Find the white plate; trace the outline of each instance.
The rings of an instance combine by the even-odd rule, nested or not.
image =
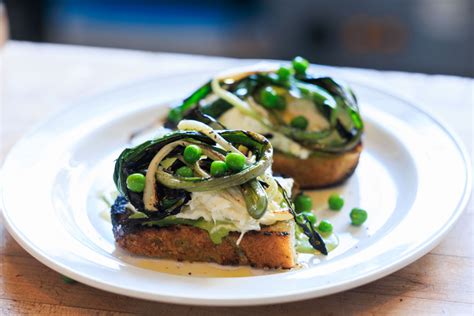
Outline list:
[[[351,83],[360,101],[366,129],[360,165],[352,178],[344,186],[314,193],[318,206],[318,218],[330,218],[342,242],[328,257],[314,256],[300,256],[305,268],[279,273],[234,278],[205,276],[196,266],[179,265],[178,270],[194,272],[191,277],[162,272],[176,263],[137,259],[115,249],[110,223],[104,219],[104,205],[96,198],[99,190],[110,189],[114,159],[125,146],[128,134],[166,112],[166,102],[184,97],[206,79],[209,74],[167,78],[138,85],[76,104],[39,125],[16,144],[5,161],[2,176],[3,215],[9,232],[32,255],[51,268],[85,284],[116,293],[152,300],[183,304],[210,305],[249,305],[287,302],[325,295],[349,289],[382,277],[407,265],[432,249],[456,222],[465,206],[471,189],[470,167],[465,152],[457,139],[433,118],[407,102],[356,83]],[[341,212],[324,211],[326,197],[335,190],[345,194],[346,204]],[[355,206],[365,208],[369,214],[368,222],[360,228],[350,227],[348,213]]]

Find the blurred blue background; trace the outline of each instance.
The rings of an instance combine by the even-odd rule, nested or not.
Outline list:
[[[302,55],[316,63],[333,65],[474,76],[473,8],[473,0],[342,0],[336,1],[314,0],[274,1],[254,0],[216,1],[102,0],[6,0],[12,39],[137,49],[155,51],[191,53],[237,57],[289,59],[296,55]]]

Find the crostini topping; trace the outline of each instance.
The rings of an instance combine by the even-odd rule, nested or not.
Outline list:
[[[308,72],[309,62],[303,58],[296,57],[290,67],[284,67],[219,75],[199,89],[181,104],[171,110],[168,119],[168,125],[176,126],[180,119],[188,117],[196,109],[218,120],[228,128],[243,128],[266,134],[272,134],[271,142],[276,149],[303,159],[307,158],[311,152],[342,153],[350,151],[359,143],[363,130],[363,124],[359,114],[357,100],[348,86],[329,77],[315,77]],[[244,116],[250,119],[245,121]]]

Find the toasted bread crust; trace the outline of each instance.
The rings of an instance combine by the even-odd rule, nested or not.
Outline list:
[[[296,261],[294,249],[294,230],[292,222],[282,222],[271,226],[264,227],[259,231],[250,231],[245,234],[238,246],[236,243],[241,233],[232,232],[219,244],[214,244],[211,240],[207,231],[195,227],[184,225],[175,225],[161,228],[147,227],[127,234],[119,228],[114,230],[115,238],[118,245],[134,254],[152,257],[166,258],[181,261],[188,261],[213,262],[225,265],[249,265],[260,268],[293,268]]]
[[[351,176],[356,169],[363,146],[360,142],[354,149],[349,152],[337,155],[313,155],[306,159],[301,159],[277,152],[273,155],[273,171],[290,176],[304,189],[309,189],[327,187],[341,183]]]

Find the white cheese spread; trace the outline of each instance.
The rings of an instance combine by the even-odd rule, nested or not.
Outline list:
[[[193,192],[191,199],[176,217],[195,220],[202,218],[207,221],[211,221],[216,222],[221,221],[230,222],[241,232],[246,232],[252,230],[260,230],[260,225],[271,225],[279,221],[285,221],[293,218],[286,205],[282,205],[283,198],[281,193],[277,194],[272,200],[268,201],[268,207],[263,217],[257,220],[253,218],[248,214],[244,199],[240,190],[237,186],[228,189],[219,191],[199,192]],[[293,179],[289,178],[285,178],[274,177],[290,195],[293,184]]]

